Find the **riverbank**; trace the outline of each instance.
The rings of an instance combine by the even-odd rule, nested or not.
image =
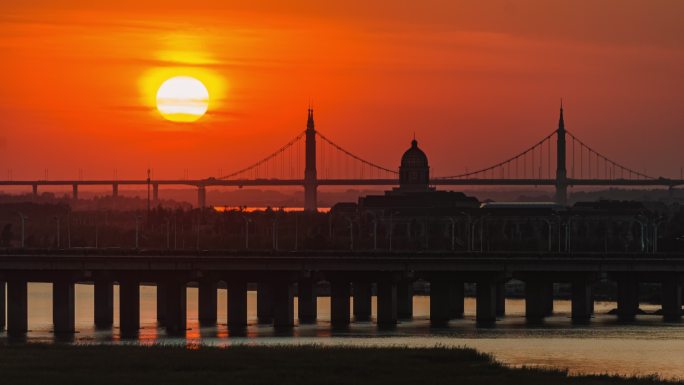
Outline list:
[[[234,346],[229,348],[156,346],[105,345],[58,345],[22,344],[0,347],[0,376],[3,384],[80,384],[117,385],[150,383],[169,384],[277,384],[281,385],[334,384],[476,384],[674,384],[651,378],[625,378],[610,376],[583,376],[571,377],[561,371],[521,368],[509,368],[497,363],[489,356],[470,349],[436,348],[423,349],[292,346],[264,347]]]

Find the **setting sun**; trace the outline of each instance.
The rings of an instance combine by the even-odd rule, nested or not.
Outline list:
[[[178,76],[166,80],[159,88],[156,95],[156,101],[157,109],[165,119],[176,122],[192,122],[197,120],[205,114],[208,108],[209,97],[209,93],[205,85],[197,79],[185,76]]]

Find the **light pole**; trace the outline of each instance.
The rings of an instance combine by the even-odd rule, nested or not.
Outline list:
[[[67,216],[67,248],[70,249],[71,247],[71,228],[70,224],[71,224],[70,218],[70,213],[68,213]]]
[[[455,249],[455,219],[451,217],[447,218],[450,220],[451,224],[451,251],[453,252]]]
[[[377,220],[375,217],[373,220],[373,228],[374,246],[374,250],[377,250]]]
[[[249,249],[249,224],[251,221],[248,217],[244,216],[243,218],[245,222],[245,249]]]
[[[60,247],[60,221],[58,217],[56,216],[55,215],[54,219],[56,222],[56,246],[58,250]]]
[[[272,246],[274,250],[278,250],[278,235],[277,230],[278,218],[274,218],[272,222],[272,241],[273,245]]]
[[[296,212],[294,213],[295,217],[295,240],[294,249],[295,251],[298,250],[298,212]]]
[[[471,223],[471,229],[472,241],[471,243],[473,251],[475,251],[475,228],[478,224],[479,222],[480,234],[480,252],[483,252],[484,238],[484,221],[485,217],[489,214],[487,214],[477,218],[476,220]]]
[[[22,250],[25,246],[25,221],[29,218],[20,212],[17,212],[20,218],[21,224],[21,241],[20,243]]]
[[[373,219],[372,218],[373,228],[373,250],[377,250],[377,217],[375,213],[373,212],[369,212],[369,215],[371,215]]]
[[[170,218],[166,217],[165,219],[167,231],[167,237],[166,248],[169,249],[170,249]]]
[[[470,236],[472,218],[470,214],[466,212],[460,211],[459,212],[459,213],[467,218],[467,224],[465,227],[466,243],[467,251],[471,251],[471,246],[474,248],[471,244],[471,234]]]
[[[389,227],[389,250],[391,253],[392,249],[392,245],[393,229],[393,218],[394,212],[391,212],[390,214]]]
[[[353,226],[353,220],[349,217],[345,217],[349,224],[350,234],[350,250],[353,250],[354,248]]]
[[[197,232],[196,245],[196,249],[199,250],[200,250],[200,240],[201,222],[200,218],[198,215],[197,226]]]
[[[135,248],[136,250],[139,249],[139,223],[141,218],[140,215],[136,215],[135,218]]]

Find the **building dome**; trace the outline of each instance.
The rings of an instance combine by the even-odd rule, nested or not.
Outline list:
[[[403,155],[401,161],[401,167],[416,168],[428,168],[428,162],[426,154],[419,148],[416,140],[414,139],[411,144],[411,146]]]
[[[411,144],[411,146],[402,156],[400,168],[400,190],[409,192],[418,191],[429,191],[429,166],[426,154],[419,148],[416,140],[414,139]]]

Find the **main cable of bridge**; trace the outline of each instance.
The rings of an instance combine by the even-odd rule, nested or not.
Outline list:
[[[475,181],[485,179],[514,179],[541,180],[545,177],[549,180],[556,179],[556,171],[551,158],[559,152],[551,142],[553,137],[558,135],[558,130],[554,130],[543,138],[521,152],[493,165],[460,174],[434,177],[435,180],[466,179]],[[321,144],[316,154],[316,161],[319,180],[331,179],[344,180],[364,180],[383,176],[389,179],[396,178],[399,172],[363,158],[346,149],[316,129],[315,136],[321,140]],[[635,170],[613,160],[592,148],[569,131],[564,130],[571,140],[571,145],[566,144],[566,156],[570,164],[569,177],[573,180],[610,180],[621,179],[634,180],[638,179],[651,180],[657,179]],[[305,129],[288,142],[267,156],[244,168],[218,178],[222,180],[233,179],[245,179],[251,172],[254,179],[297,179],[304,174],[304,163],[302,157],[302,143],[306,133]],[[579,162],[576,160],[579,151]]]
[[[528,165],[527,155],[531,157],[530,161],[531,173],[532,178],[541,178],[544,173],[543,170],[544,156],[543,152],[545,143],[548,143],[547,148],[547,176],[551,177],[551,148],[550,141],[556,134],[555,130],[525,150],[505,160],[490,166],[473,171],[455,175],[437,177],[434,179],[468,179],[477,176],[483,176],[479,179],[483,179],[487,177],[487,172],[492,179],[496,170],[500,170],[501,179],[517,179],[521,176],[523,179],[527,179]],[[510,167],[514,164],[515,171],[515,178],[510,178],[511,174]],[[519,163],[521,159],[523,163],[522,168],[522,176],[520,173]],[[535,151],[539,149],[539,155],[535,161]]]
[[[248,166],[236,171],[226,175],[216,178],[222,180],[234,178],[234,177],[246,174],[251,171],[258,170],[261,166],[266,165],[266,170],[268,174],[269,162],[274,159],[275,159],[289,150],[294,146],[300,142],[305,135],[306,131],[302,131],[296,136],[291,140],[267,156],[252,164]],[[292,160],[291,158],[292,156],[290,152],[290,163]],[[284,165],[280,168],[284,171]]]
[[[370,171],[368,176],[372,178],[374,170],[376,173],[376,178],[381,173],[392,176],[396,176],[400,173],[396,171],[367,160],[360,157],[347,150],[327,137],[319,131],[316,131],[317,136],[334,151],[333,160],[333,166],[337,166],[337,172],[341,174],[341,168],[345,168],[345,177],[349,178],[349,160],[355,161],[360,167],[356,176],[352,175],[352,179],[366,179],[365,168],[367,167]],[[331,152],[325,150],[326,146],[322,146],[320,163],[324,172],[324,177],[330,177],[326,163],[330,160],[325,157],[327,152]],[[345,163],[343,167],[338,163]],[[331,158],[330,153],[327,158]]]
[[[566,130],[566,134],[572,139],[571,156],[571,165],[572,163],[571,174],[572,178],[576,178],[575,168],[576,144],[579,144],[580,163],[579,178],[584,179],[585,162],[584,155],[585,151],[587,155],[586,162],[587,176],[590,180],[593,176],[599,180],[601,170],[603,170],[603,179],[634,179],[634,177],[644,179],[655,179],[657,178],[645,174],[625,166],[610,159],[606,156],[590,147],[572,133]],[[616,170],[620,172],[620,177],[617,178]],[[625,178],[625,172],[627,172],[627,178]],[[600,166],[603,161],[603,167]]]

